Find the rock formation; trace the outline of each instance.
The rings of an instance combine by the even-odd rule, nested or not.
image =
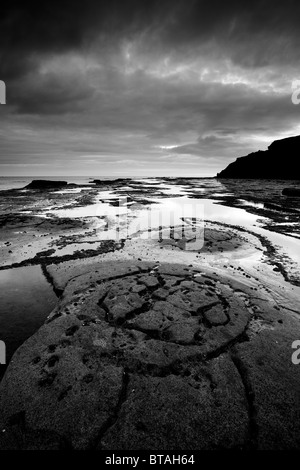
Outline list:
[[[66,286],[60,302],[44,326],[18,349],[0,386],[0,449],[101,449],[105,450],[216,449],[297,449],[300,444],[299,401],[299,378],[290,359],[292,342],[298,322],[274,309],[262,292],[258,295],[245,285],[228,278],[219,279],[210,272],[200,272],[184,265],[122,262],[100,263],[84,274],[72,277]]]
[[[275,179],[300,180],[299,162],[300,144],[300,136],[275,141],[271,144],[266,151],[260,151],[254,152],[246,156],[238,158],[219,173],[217,174],[217,178],[230,178],[253,179]]]
[[[65,181],[61,181],[43,180],[34,180],[23,189],[26,189],[42,190],[49,189],[60,189],[60,188],[68,186],[68,183]]]
[[[284,188],[282,192],[282,195],[292,197],[300,197],[300,188]]]

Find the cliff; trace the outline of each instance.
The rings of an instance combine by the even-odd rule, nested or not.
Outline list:
[[[266,151],[260,151],[254,152],[246,156],[238,158],[219,173],[217,174],[217,178],[265,179],[279,179],[296,180],[300,179],[299,161],[300,149],[300,136],[275,141],[271,144]]]

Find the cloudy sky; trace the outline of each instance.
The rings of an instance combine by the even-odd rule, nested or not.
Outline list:
[[[291,99],[293,80],[300,80],[300,1],[254,0],[247,2],[232,0],[85,0],[81,2],[74,0],[10,1],[1,7],[0,28],[0,79],[5,81],[7,90],[7,105],[0,105],[0,176],[10,175],[159,176],[213,176],[235,158],[259,149],[265,149],[273,140],[300,133],[300,106],[293,105]]]

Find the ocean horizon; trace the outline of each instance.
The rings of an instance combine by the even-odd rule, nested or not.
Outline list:
[[[61,180],[69,182],[67,183],[80,184],[86,184],[90,183],[94,179],[109,180],[122,179],[131,179],[135,180],[144,179],[178,178],[181,176],[162,177],[164,176],[150,176],[144,175],[136,176],[119,176],[113,175],[99,176],[95,175],[91,176],[50,176],[44,175],[42,176],[0,176],[0,191],[12,189],[18,189],[22,188],[28,184],[33,180],[51,180],[56,181]],[[183,177],[186,178],[195,178],[203,180],[215,178],[212,176],[198,177],[193,176]]]

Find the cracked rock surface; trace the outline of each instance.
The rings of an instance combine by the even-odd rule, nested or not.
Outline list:
[[[262,292],[256,301],[252,289],[227,277],[220,278],[211,272],[176,264],[125,261],[100,263],[98,268],[76,276],[68,281],[59,304],[42,328],[22,345],[16,353],[0,386],[0,448],[10,449],[146,449],[151,450],[186,449],[296,448],[300,446],[300,376],[296,374],[289,357],[293,330],[300,327],[298,321],[275,310]]]

